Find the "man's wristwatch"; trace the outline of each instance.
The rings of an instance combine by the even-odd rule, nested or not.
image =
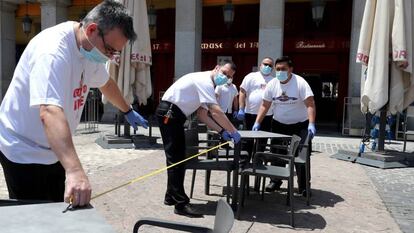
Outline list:
[[[128,111],[124,112],[122,112],[126,115],[132,111],[133,111],[133,109],[132,105],[128,106],[130,107]]]
[[[221,136],[225,131],[225,129],[223,127],[219,133]]]

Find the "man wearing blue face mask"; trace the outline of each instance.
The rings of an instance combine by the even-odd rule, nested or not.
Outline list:
[[[216,86],[215,91],[218,102],[222,110],[226,115],[228,119],[232,122],[235,127],[237,128],[237,121],[236,121],[238,105],[238,93],[236,85],[232,84],[232,79],[228,79],[227,83],[223,85]]]
[[[236,129],[228,119],[221,109],[217,102],[215,95],[215,87],[223,85],[227,83],[228,79],[232,78],[236,70],[236,66],[230,61],[226,61],[221,65],[217,65],[212,71],[198,72],[187,74],[177,80],[164,94],[156,112],[165,151],[167,166],[174,164],[185,159],[185,139],[184,124],[188,116],[196,111],[199,120],[203,122],[210,128],[221,133],[223,140],[232,140],[237,144],[240,140],[240,135]],[[185,165],[180,164],[169,169],[167,173],[168,177],[167,189],[165,194],[164,205],[175,205],[174,213],[190,217],[202,217],[189,205],[189,199],[185,192],[184,187]],[[211,112],[211,117],[206,113]]]
[[[105,0],[90,11],[81,23],[69,21],[44,30],[34,37],[29,43],[23,53],[16,67],[13,78],[0,107],[0,161],[4,171],[10,198],[15,199],[43,200],[48,201],[72,201],[73,206],[82,206],[89,203],[91,196],[91,186],[80,162],[73,143],[71,134],[75,132],[80,120],[90,87],[98,87],[108,100],[126,114],[127,119],[136,129],[137,125],[147,126],[146,120],[133,110],[123,97],[115,82],[109,77],[104,64],[109,57],[122,50],[128,40],[132,41],[136,39],[132,19],[128,14],[124,6],[118,2],[110,0]]]
[[[251,130],[253,126],[257,116],[262,100],[264,91],[268,83],[274,78],[272,75],[273,68],[273,64],[274,60],[269,57],[265,57],[262,61],[259,66],[259,71],[250,73],[246,75],[242,82],[240,87],[239,98],[239,109],[237,117],[240,120],[245,120],[246,129]],[[270,131],[271,129],[272,112],[270,111],[263,120],[261,130],[266,131]],[[253,141],[247,141],[246,148],[250,155],[251,155],[253,147]],[[266,139],[265,139],[260,142],[265,144]]]
[[[311,139],[316,133],[315,123],[316,113],[314,98],[312,90],[306,81],[301,77],[293,73],[293,63],[289,57],[284,56],[277,59],[275,63],[276,79],[271,81],[266,87],[261,106],[252,130],[259,130],[261,127],[261,123],[265,115],[273,104],[273,109],[272,132],[290,135],[297,134],[304,140],[309,133]],[[305,191],[305,177],[304,166],[297,166],[296,170],[298,174],[299,194],[306,195]],[[271,191],[278,190],[282,182],[279,180],[272,180],[270,184],[266,187],[266,191]],[[273,165],[284,166],[284,162],[277,162]],[[281,143],[276,140],[272,140],[272,144]],[[311,150],[311,140],[309,143],[309,154]]]

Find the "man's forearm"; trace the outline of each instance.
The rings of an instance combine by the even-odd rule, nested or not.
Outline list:
[[[308,107],[307,110],[309,123],[315,123],[316,117],[316,110],[314,106],[310,106],[312,107]]]
[[[269,109],[271,105],[271,102],[270,102],[263,100],[258,112],[255,122],[259,123],[260,124],[263,120]]]
[[[63,111],[60,107],[49,105],[42,105],[40,108],[40,117],[45,129],[45,133],[47,137],[49,144],[52,150],[56,155],[64,168],[66,172],[72,172],[83,171],[80,161],[78,157],[72,140],[72,136],[70,130],[69,125]]]
[[[219,106],[217,105],[213,105],[212,107],[211,105],[209,110],[211,114],[213,119],[223,128],[228,131],[231,132],[237,131],[235,127],[233,125],[228,119],[225,114],[221,111]]]
[[[197,116],[200,121],[204,123],[210,128],[218,132],[220,132],[222,128],[221,126],[220,126],[212,119],[207,115],[208,110],[201,108],[197,111]]]
[[[109,101],[110,102],[120,110],[123,112],[127,112],[130,108],[130,106],[123,97],[117,85],[114,80],[110,78],[106,84],[100,88],[100,90],[103,94]]]
[[[245,103],[246,93],[242,90],[240,90],[239,95],[239,109],[244,109],[245,107]]]
[[[308,119],[310,123],[315,123],[316,117],[316,109],[315,102],[313,96],[312,96],[305,99],[304,103],[307,108]]]

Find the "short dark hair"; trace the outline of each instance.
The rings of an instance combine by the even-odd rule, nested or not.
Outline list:
[[[273,63],[274,61],[275,60],[271,57],[264,57],[262,60],[262,61],[266,59],[268,59],[272,61]]]
[[[91,23],[96,23],[99,29],[104,33],[115,28],[120,28],[126,38],[132,42],[136,40],[137,36],[134,30],[133,25],[133,19],[128,13],[124,5],[119,2],[112,0],[105,0],[92,9],[82,20],[81,22],[83,25],[87,25]]]
[[[277,58],[275,62],[275,67],[276,65],[276,64],[284,62],[288,64],[289,67],[293,67],[293,62],[290,57],[286,56],[282,56],[282,57]]]
[[[230,60],[225,60],[220,64],[218,65],[223,66],[225,66],[223,65],[229,64],[232,70],[235,71],[236,71],[237,68],[234,62]]]

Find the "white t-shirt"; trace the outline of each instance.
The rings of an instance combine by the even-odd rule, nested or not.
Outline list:
[[[293,124],[305,121],[308,119],[307,109],[303,101],[314,94],[306,81],[300,76],[293,74],[292,73],[292,77],[287,84],[282,84],[279,80],[275,79],[269,82],[265,90],[263,99],[272,102],[273,110],[273,119],[278,121],[284,124]]]
[[[221,108],[224,113],[232,113],[232,108],[234,97],[238,95],[238,92],[236,87],[232,82],[230,85],[226,84],[218,86],[216,86],[215,91],[215,92],[217,96],[218,102]]]
[[[257,71],[258,72],[253,72],[246,75],[241,84],[239,88],[243,88],[246,92],[245,107],[245,112],[251,114],[257,114],[260,108],[262,102],[264,90],[265,90],[266,86],[274,77],[270,75],[268,76],[263,76],[261,72]],[[271,108],[266,115],[271,115],[272,113]]]
[[[50,148],[40,117],[40,105],[55,105],[63,109],[71,131],[74,134],[81,117],[82,112],[90,87],[101,87],[108,81],[109,76],[103,64],[92,63],[82,56],[77,46],[73,27],[75,22],[69,21],[44,30],[31,40],[24,51],[16,67],[13,78],[0,107],[0,149],[9,160],[18,163],[52,164],[58,161],[56,155]]]
[[[164,94],[162,100],[170,102],[178,106],[183,113],[188,116],[197,110],[200,106],[208,110],[207,104],[217,104],[217,101],[215,97],[215,88],[213,82],[211,78],[211,71],[206,71],[204,72],[200,72],[190,73],[185,75],[180,78],[171,86],[167,90]]]

